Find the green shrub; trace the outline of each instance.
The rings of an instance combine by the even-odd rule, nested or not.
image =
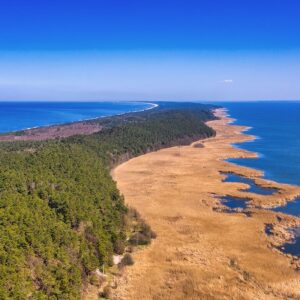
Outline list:
[[[129,242],[132,245],[147,245],[151,243],[151,237],[145,235],[139,232],[137,232],[130,237]]]
[[[132,254],[126,253],[122,259],[120,263],[121,266],[130,266],[134,264],[134,261],[131,255]]]

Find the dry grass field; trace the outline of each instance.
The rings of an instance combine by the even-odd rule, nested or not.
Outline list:
[[[299,260],[281,253],[273,246],[288,238],[286,227],[300,222],[295,218],[282,215],[280,219],[277,214],[268,210],[255,208],[249,209],[251,217],[241,212],[230,214],[223,211],[217,196],[227,195],[238,196],[245,195],[252,199],[252,205],[269,206],[292,199],[300,192],[298,187],[278,184],[260,179],[261,173],[255,170],[237,166],[223,161],[230,157],[255,157],[256,153],[251,153],[232,147],[231,143],[241,142],[254,138],[242,133],[244,127],[231,125],[224,111],[215,111],[222,119],[208,123],[218,132],[216,137],[195,143],[189,146],[169,148],[135,158],[119,166],[114,170],[113,175],[128,205],[136,208],[157,233],[157,239],[149,246],[134,253],[135,265],[127,268],[123,276],[118,279],[118,286],[113,291],[113,299],[142,300],[153,299],[157,300],[198,299],[300,299],[300,283]],[[241,183],[224,183],[222,172],[229,171],[255,178],[258,184],[280,188],[280,193],[270,196],[257,195],[240,191],[245,185]],[[266,236],[265,231],[265,224],[273,224],[276,231],[274,236]],[[198,147],[200,142],[205,147]]]

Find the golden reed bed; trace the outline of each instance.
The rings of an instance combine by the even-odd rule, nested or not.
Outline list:
[[[188,146],[170,148],[147,154],[133,159],[117,167],[113,174],[120,190],[124,194],[127,204],[136,208],[157,233],[158,237],[150,246],[134,253],[135,265],[127,268],[123,276],[117,279],[118,287],[113,290],[114,299],[140,300],[145,299],[260,299],[300,299],[300,276],[298,259],[281,253],[274,247],[290,238],[287,228],[299,224],[299,219],[285,215],[281,215],[265,209],[249,209],[251,217],[241,213],[229,214],[222,211],[222,206],[216,196],[228,195],[249,197],[253,206],[269,207],[292,199],[300,193],[299,187],[279,184],[261,179],[261,172],[228,163],[223,160],[234,157],[255,157],[257,154],[231,147],[232,143],[242,142],[254,138],[242,133],[245,127],[229,125],[231,121],[224,110],[219,109],[214,112],[221,119],[207,123],[217,131],[217,136]],[[238,191],[246,185],[240,183],[229,183],[222,182],[223,177],[222,172],[232,172],[256,179],[256,183],[266,186],[279,188],[279,192],[271,196],[264,196]],[[274,224],[274,235],[268,237],[265,233],[265,224]],[[204,147],[195,146],[201,142]]]

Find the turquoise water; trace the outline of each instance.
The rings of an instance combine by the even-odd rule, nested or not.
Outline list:
[[[145,110],[155,106],[151,103],[133,102],[0,102],[0,133],[20,130],[28,128],[66,123],[106,116],[110,116],[129,112]]]
[[[251,103],[247,102],[245,103],[223,103],[223,106],[227,108],[231,116],[236,119],[235,124],[244,125],[252,127],[247,133],[257,136],[256,140],[237,145],[237,147],[259,153],[259,159],[230,159],[229,161],[242,165],[258,169],[263,170],[266,178],[280,182],[300,185],[300,102],[259,102]],[[288,203],[286,206],[275,208],[274,211],[286,213],[300,217],[300,196],[296,201]],[[295,239],[294,243],[288,243],[282,246],[283,251],[295,255],[300,255],[300,238],[299,229],[296,229]],[[243,180],[236,177],[228,178],[228,181],[244,182]]]

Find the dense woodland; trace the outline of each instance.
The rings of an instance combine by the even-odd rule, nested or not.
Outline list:
[[[159,108],[147,111],[100,119],[92,122],[99,122],[105,127],[101,132],[87,136],[76,136],[60,140],[52,140],[40,142],[8,142],[0,144],[0,299],[80,299],[82,287],[89,280],[96,269],[105,269],[112,265],[112,254],[122,253],[130,241],[134,240],[134,234],[144,235],[145,227],[132,229],[128,220],[134,216],[130,214],[110,175],[111,167],[125,160],[143,153],[172,145],[186,144],[194,140],[214,135],[214,131],[202,122],[215,118],[211,112],[211,107],[195,104],[174,104],[162,103]]]

